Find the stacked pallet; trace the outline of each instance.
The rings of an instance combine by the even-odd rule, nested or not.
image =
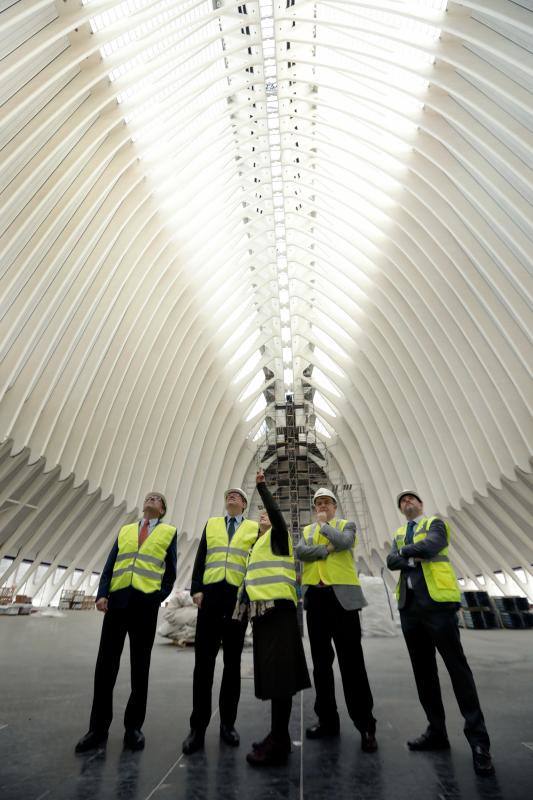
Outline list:
[[[64,610],[71,609],[72,605],[72,601],[74,596],[74,590],[62,590],[58,606],[59,609]]]
[[[512,629],[528,629],[533,628],[533,614],[529,609],[529,602],[527,598],[516,596],[508,597],[495,597],[493,600],[502,620],[504,627]]]
[[[85,599],[85,591],[75,591],[73,596],[71,608],[76,610],[80,610],[83,608],[83,604]]]
[[[4,606],[12,604],[15,589],[14,585],[10,587],[0,587],[0,606]]]
[[[463,622],[463,626],[469,629],[490,629],[498,627],[498,622],[489,596],[487,592],[466,591],[461,594],[461,612],[460,616]]]
[[[90,610],[94,608],[94,604],[96,600],[95,596],[86,596],[84,591],[78,590],[62,590],[58,608],[64,610]]]
[[[32,613],[32,597],[27,596],[22,594],[18,594],[13,598],[15,587],[5,587],[0,590],[0,614],[9,616],[28,615]]]

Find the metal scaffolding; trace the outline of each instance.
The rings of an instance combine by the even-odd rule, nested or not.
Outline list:
[[[328,479],[326,474],[327,452],[324,444],[317,439],[314,429],[309,426],[309,418],[313,411],[312,404],[303,397],[296,397],[292,394],[287,394],[283,403],[274,403],[273,408],[274,416],[273,423],[266,433],[265,448],[260,460],[264,464],[269,463],[266,473],[268,481],[274,487],[274,494],[285,517],[295,543],[298,539],[300,529],[312,521],[312,499],[314,492],[319,485],[328,485]]]

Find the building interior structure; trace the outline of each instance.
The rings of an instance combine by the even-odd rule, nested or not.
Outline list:
[[[139,520],[146,491],[163,491],[178,538],[177,590],[188,590],[198,543],[207,517],[222,513],[224,489],[239,485],[250,496],[249,517],[261,512],[254,477],[262,466],[295,538],[312,518],[312,493],[321,485],[335,491],[341,516],[358,524],[358,573],[381,580],[392,601],[396,577],[385,567],[394,532],[402,522],[395,499],[401,489],[416,488],[428,510],[448,520],[454,532],[451,556],[462,590],[533,603],[532,254],[533,2],[523,0],[0,0],[0,590],[10,603],[62,611],[62,616],[0,615],[0,663],[4,675],[0,717],[0,794],[7,800],[57,798],[318,798],[333,790],[339,797],[526,800],[533,788],[533,727],[531,721],[531,630],[514,627],[462,631],[491,725],[498,783],[482,785],[472,777],[451,686],[442,681],[455,731],[451,755],[413,762],[402,742],[423,721],[402,637],[363,642],[383,718],[381,756],[370,765],[351,753],[349,719],[342,719],[342,743],[319,752],[303,741],[302,727],[312,715],[312,689],[294,704],[291,765],[265,777],[247,770],[242,753],[220,751],[215,737],[196,761],[178,760],[189,712],[193,653],[155,641],[146,752],[121,755],[118,738],[105,759],[77,762],[72,749],[88,711],[101,619],[92,608],[104,563],[121,525]],[[251,656],[244,654],[241,736],[256,736]],[[117,688],[117,703],[128,694],[125,656]]]

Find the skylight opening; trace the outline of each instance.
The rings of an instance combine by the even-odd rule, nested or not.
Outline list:
[[[255,322],[253,318],[247,318],[234,329],[229,337],[223,342],[222,349],[224,350],[228,349],[233,344],[237,341],[241,341],[248,328]],[[231,322],[234,318],[238,318],[241,312],[239,308],[234,308],[231,313],[231,319],[226,321],[227,324]]]
[[[285,198],[281,157],[281,131],[278,99],[277,94],[278,90],[274,9],[272,0],[260,0],[259,6],[262,41],[263,63],[267,101],[266,105],[268,146],[270,155],[270,179],[274,212],[274,234],[275,238],[279,312],[283,330],[285,330],[282,352],[283,371],[285,388],[291,391],[294,382],[293,365],[293,355],[289,283],[287,271],[286,248],[286,215]]]
[[[257,414],[265,409],[267,405],[266,399],[263,393],[261,393],[250,410],[245,420],[247,422],[254,418]]]
[[[316,365],[313,371],[313,378],[316,383],[321,386],[330,393],[340,398],[342,395],[339,389]]]
[[[331,438],[331,435],[328,430],[324,422],[319,415],[316,415],[315,422],[315,430],[321,435],[326,438]]]
[[[228,363],[232,365],[243,358],[245,354],[249,351],[250,347],[260,335],[260,331],[257,327],[255,330],[249,332],[246,337],[245,341],[241,344],[230,359]]]
[[[261,359],[261,354],[257,349],[252,355],[245,363],[233,379],[232,383],[237,383],[241,381],[257,364]]]
[[[241,394],[239,398],[239,402],[243,402],[262,387],[265,381],[265,376],[262,370],[259,370],[249,383]]]
[[[342,378],[346,378],[346,375],[342,369],[338,366],[334,360],[323,351],[319,348],[315,346],[313,353],[318,362],[331,371]]]
[[[248,225],[241,238],[256,239],[260,247],[249,244],[252,265],[263,271],[261,283],[241,325],[242,308],[230,310],[218,329],[224,341],[221,349],[237,372],[236,384],[255,372],[239,399],[246,400],[264,384],[264,374],[254,370],[262,357],[257,349],[242,367],[241,363],[260,335],[256,307],[279,316],[281,345],[276,357],[287,390],[294,390],[294,338],[301,322],[294,315],[305,301],[309,271],[327,276],[334,251],[328,233],[330,218],[354,216],[348,243],[337,245],[346,277],[337,279],[340,295],[346,289],[356,302],[330,316],[328,305],[314,307],[313,338],[328,350],[315,347],[315,359],[329,374],[346,377],[334,356],[348,357],[339,340],[353,353],[359,318],[366,287],[380,270],[379,255],[396,199],[407,170],[434,58],[432,47],[440,37],[439,17],[447,7],[447,0],[414,0],[387,4],[388,11],[363,3],[355,17],[349,2],[318,4],[313,32],[313,63],[297,65],[301,70],[294,84],[294,104],[287,113],[287,97],[278,98],[278,63],[286,63],[285,46],[290,36],[288,23],[276,24],[274,0],[262,0],[247,9],[227,5],[217,18],[212,0],[127,0],[90,18],[92,30],[105,39],[100,52],[108,61],[124,116],[153,187],[153,196],[179,236],[183,257],[195,265],[194,246],[199,232],[213,226],[212,241],[223,248],[225,235],[236,230],[245,214]],[[335,383],[316,367],[312,377],[334,396],[342,396]],[[314,111],[303,93],[306,79],[316,84],[318,103]],[[280,13],[308,16],[305,8],[280,5]],[[247,57],[255,58],[262,47],[262,67],[244,68]],[[427,23],[402,15],[428,8]],[[263,212],[274,223],[263,230],[258,223]],[[247,266],[246,250],[237,252],[239,268]],[[237,19],[243,23],[241,51],[238,32],[233,32]],[[317,252],[308,261],[305,256],[313,239]],[[321,217],[317,235],[311,213]],[[294,248],[287,259],[287,233]],[[231,65],[241,62],[243,69],[233,73]],[[293,130],[286,125],[291,118],[299,123]],[[360,248],[361,263],[352,256]],[[95,13],[103,6],[95,2]]]
[[[284,381],[285,387],[289,389],[293,386],[294,378],[293,369],[289,368],[285,368],[283,371]]]
[[[266,420],[263,420],[257,431],[253,437],[252,441],[257,442],[261,439],[266,435],[268,429],[267,427]]]
[[[315,390],[313,398],[313,402],[315,407],[333,417],[337,416],[336,412],[333,407],[325,397],[317,390]]]
[[[283,363],[288,365],[292,364],[292,349],[289,347],[286,347],[282,348],[282,353]]]
[[[317,340],[323,342],[330,350],[348,359],[348,355],[344,349],[328,334],[320,328],[313,324],[311,328],[313,335]]]
[[[351,344],[353,341],[352,337],[337,323],[334,320],[330,315],[323,313],[318,305],[314,310],[315,315],[322,319],[324,323],[324,327],[327,327],[335,336],[337,340],[344,341]]]

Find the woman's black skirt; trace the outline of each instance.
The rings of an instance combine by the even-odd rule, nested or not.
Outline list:
[[[254,617],[252,625],[253,629],[253,641],[255,696],[263,700],[291,696],[301,690],[311,686],[301,637],[297,620],[296,608],[292,603],[274,607],[262,616]]]

